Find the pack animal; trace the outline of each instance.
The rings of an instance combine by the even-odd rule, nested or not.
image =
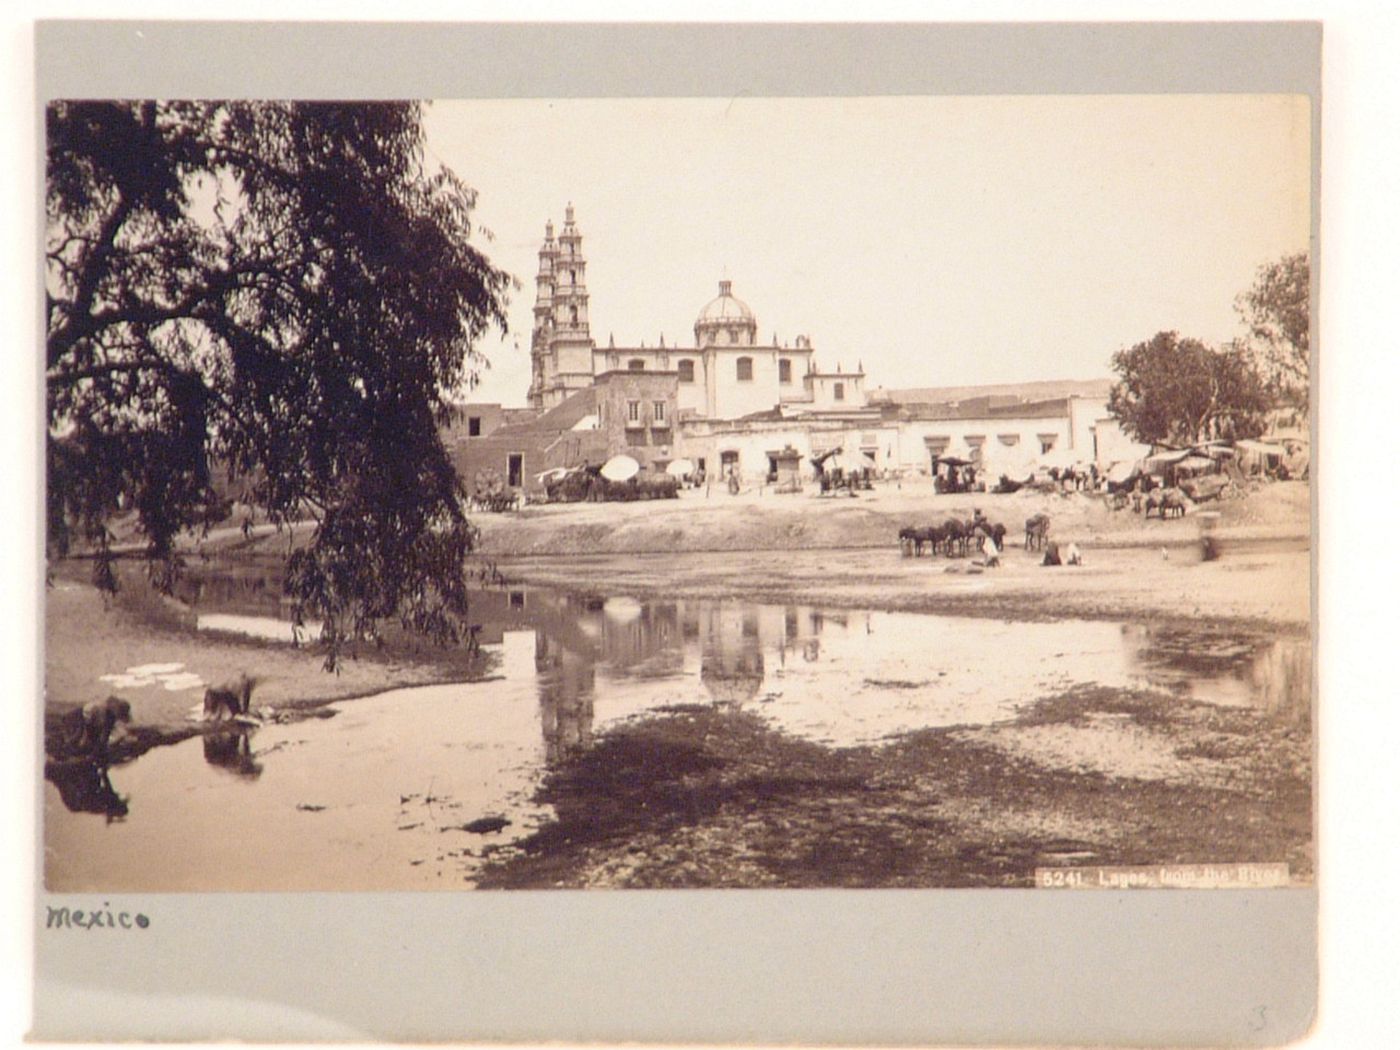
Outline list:
[[[1170,516],[1180,517],[1186,514],[1186,500],[1184,494],[1178,489],[1172,488],[1162,491],[1160,503],[1161,515],[1164,519]]]
[[[1044,549],[1048,535],[1050,524],[1050,517],[1043,513],[1038,513],[1025,520],[1025,550]]]
[[[932,550],[936,551],[939,538],[939,530],[934,527],[906,527],[899,530],[901,550],[906,556],[910,554],[917,557],[922,555],[924,545],[928,544]]]
[[[951,518],[946,520],[942,528],[943,540],[946,546],[948,556],[953,557],[956,551],[958,556],[966,555],[968,542],[971,536],[968,524],[958,519]]]
[[[207,688],[204,695],[203,710],[203,720],[208,721],[222,721],[226,717],[231,719],[248,714],[252,692],[257,680],[243,673],[239,678],[220,686]]]
[[[990,539],[998,552],[1004,549],[1005,536],[1007,531],[1005,526],[1000,523],[993,523],[983,518],[977,529],[977,542],[980,547],[983,538]]]

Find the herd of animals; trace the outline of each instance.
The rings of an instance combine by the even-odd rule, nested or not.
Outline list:
[[[898,536],[902,555],[920,557],[927,546],[931,557],[943,552],[949,558],[966,556],[971,552],[980,552],[983,563],[988,566],[999,564],[1008,531],[1004,524],[991,521],[975,509],[972,519],[947,518],[942,525],[900,528]],[[1049,540],[1050,518],[1048,514],[1038,513],[1025,520],[1024,550],[1043,552],[1042,565],[1082,565],[1082,556],[1076,544],[1070,543],[1062,550],[1059,544]]]

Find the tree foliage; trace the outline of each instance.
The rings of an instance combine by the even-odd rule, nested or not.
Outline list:
[[[76,530],[105,549],[113,513],[131,510],[161,584],[169,585],[179,533],[207,522],[215,471],[226,471],[279,528],[309,518],[315,531],[289,558],[287,583],[299,616],[321,618],[332,656],[346,639],[370,636],[387,616],[444,640],[456,636],[466,601],[462,564],[474,535],[462,512],[458,479],[439,437],[452,393],[484,363],[473,346],[493,325],[503,327],[508,278],[471,245],[474,194],[454,174],[425,164],[420,106],[414,103],[164,102],[56,102],[47,110],[47,313],[48,527],[52,546],[64,551]]]
[[[1254,285],[1236,299],[1236,309],[1248,328],[1250,342],[1270,390],[1278,400],[1307,413],[1309,402],[1310,372],[1310,265],[1307,253],[1296,253],[1260,267]]]
[[[1263,432],[1270,400],[1248,354],[1239,346],[1213,350],[1198,340],[1180,337],[1176,332],[1159,332],[1150,340],[1116,352],[1111,363],[1120,377],[1110,392],[1108,410],[1137,441],[1185,446],[1213,439],[1235,439],[1256,437]]]

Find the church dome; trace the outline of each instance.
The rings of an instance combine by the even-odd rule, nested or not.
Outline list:
[[[754,316],[750,308],[742,301],[732,296],[731,281],[724,280],[719,283],[719,295],[708,303],[702,310],[697,319],[697,325],[711,323],[754,322]]]
[[[731,337],[726,341],[752,345],[757,327],[753,313],[747,304],[733,296],[729,280],[719,282],[719,295],[704,306],[695,323],[695,330],[698,344],[713,343],[715,334],[721,332]],[[707,332],[712,337],[707,341],[703,336]]]

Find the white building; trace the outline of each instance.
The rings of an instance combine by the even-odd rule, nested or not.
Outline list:
[[[776,453],[794,448],[806,459],[837,448],[876,470],[928,473],[939,455],[954,455],[974,461],[989,471],[1023,477],[1031,463],[1049,454],[1102,464],[1143,454],[1107,414],[1108,381],[1034,383],[1015,386],[867,392],[864,369],[819,369],[810,337],[798,335],[792,345],[761,342],[755,314],[724,279],[695,319],[692,346],[618,346],[610,336],[606,347],[598,347],[592,337],[582,237],[569,204],[557,241],[550,221],[539,251],[529,403],[536,412],[546,412],[594,385],[604,375],[630,371],[675,376],[676,421],[665,452],[672,458],[688,458],[714,476],[735,471],[752,481],[773,473]]]

